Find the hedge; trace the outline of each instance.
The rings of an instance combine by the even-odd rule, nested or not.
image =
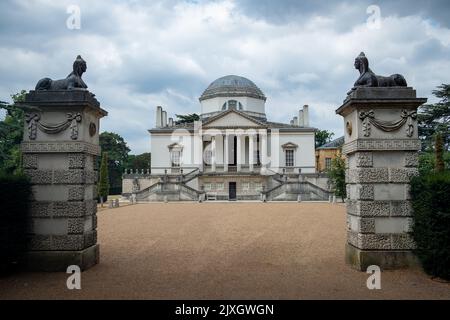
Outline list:
[[[411,192],[415,223],[413,229],[413,236],[417,246],[416,253],[420,260],[424,269],[428,274],[445,279],[450,280],[450,170],[445,172],[431,173],[413,178],[411,182]]]
[[[18,264],[22,254],[26,248],[26,238],[29,207],[32,193],[31,186],[28,179],[24,176],[0,174],[0,194],[2,198],[0,214],[0,272],[4,272],[10,270],[13,266]]]

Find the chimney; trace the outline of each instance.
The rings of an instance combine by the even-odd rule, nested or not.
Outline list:
[[[169,127],[173,127],[173,118],[169,118],[168,122],[169,120]]]
[[[162,127],[167,127],[167,113],[168,112],[164,111],[162,113]]]
[[[305,127],[309,127],[309,107],[308,105],[304,105],[303,110],[304,121],[304,125]]]
[[[298,117],[295,116],[293,119],[293,124],[296,126],[298,126]]]
[[[299,110],[298,125],[301,127],[305,126],[304,125],[304,112],[303,110]]]
[[[157,106],[156,113],[156,127],[159,128],[161,127],[162,123],[162,108],[161,106]]]

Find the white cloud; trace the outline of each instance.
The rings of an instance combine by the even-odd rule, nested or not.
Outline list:
[[[274,21],[261,15],[255,16],[242,9],[239,2],[230,0],[189,2],[98,1],[26,1],[3,3],[0,6],[11,13],[0,26],[0,55],[7,58],[0,61],[0,93],[4,100],[12,93],[25,89],[31,89],[40,77],[62,78],[66,76],[76,55],[81,54],[88,63],[88,71],[85,76],[86,82],[110,115],[102,121],[102,129],[122,134],[134,153],[149,151],[148,129],[153,126],[155,106],[161,105],[172,115],[199,111],[198,98],[209,83],[222,75],[237,74],[252,79],[268,96],[267,113],[271,120],[288,122],[303,104],[311,105],[311,125],[342,134],[342,121],[334,112],[357,77],[357,71],[353,69],[353,59],[361,51],[365,51],[375,72],[382,74],[402,73],[420,95],[429,97],[433,88],[443,82],[448,82],[450,43],[450,30],[420,15],[383,15],[380,30],[367,29],[365,7],[344,3],[334,7],[333,11],[315,11],[309,16],[290,15],[284,20]],[[81,5],[82,29],[70,31],[65,28],[66,6],[73,3]],[[12,10],[11,6],[18,6],[19,10]]]

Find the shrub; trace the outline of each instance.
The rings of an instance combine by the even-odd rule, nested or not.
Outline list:
[[[431,275],[450,280],[450,170],[438,173],[431,173],[413,178],[411,182],[411,192],[415,223],[413,229],[413,236],[417,246],[416,253],[422,263],[424,270]]]
[[[334,187],[335,196],[340,197],[344,200],[347,196],[346,193],[345,170],[345,161],[340,155],[331,160],[331,168],[327,172],[330,179]]]
[[[22,175],[12,175],[0,174],[0,193],[2,197],[2,208],[0,212],[0,273],[9,270],[13,265],[18,263],[22,254],[26,248],[26,239],[28,215],[32,191],[28,178]]]

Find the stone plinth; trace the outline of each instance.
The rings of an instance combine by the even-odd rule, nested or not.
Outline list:
[[[366,88],[362,87],[352,91],[336,113],[344,117],[345,133],[345,143],[342,150],[346,156],[347,170],[346,174],[347,190],[347,248],[346,261],[359,270],[366,270],[369,265],[377,265],[385,269],[404,267],[417,263],[412,251],[416,246],[410,233],[413,224],[412,211],[409,195],[409,179],[418,173],[418,152],[421,146],[417,130],[416,109],[427,100],[416,97],[416,92],[411,88]]]
[[[99,120],[107,114],[89,91],[75,89],[56,91],[32,91],[26,95],[26,100],[21,104],[26,112],[25,130],[22,145],[24,171],[31,179],[34,197],[31,207],[31,215],[29,229],[29,248],[25,263],[27,269],[35,271],[65,271],[69,265],[78,265],[83,271],[99,262],[99,247],[97,243],[97,220],[96,216],[97,206],[97,158],[100,154],[99,139]]]

